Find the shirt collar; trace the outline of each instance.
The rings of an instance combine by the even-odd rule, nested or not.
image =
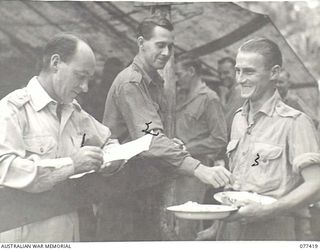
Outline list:
[[[275,110],[277,104],[280,99],[281,101],[281,98],[277,90],[276,90],[272,96],[272,97],[267,100],[258,111],[257,113],[263,113],[267,115],[268,116],[272,116]],[[242,111],[242,115],[247,116],[249,111],[249,100],[246,100],[243,106]]]
[[[202,80],[195,88],[196,89],[193,89],[188,99],[193,99],[198,96],[204,94],[206,94],[208,91],[208,89],[206,85]]]
[[[133,65],[139,70],[145,80],[146,80],[147,84],[149,84],[154,83],[152,84],[163,86],[164,82],[164,81],[161,76],[157,73],[156,74],[149,72],[146,71],[146,67],[143,62],[139,56],[138,54],[134,59],[133,61]]]
[[[27,89],[30,95],[32,105],[37,112],[39,111],[52,102],[57,103],[56,101],[51,98],[41,85],[36,76],[34,76],[29,82],[27,86]]]
[[[49,96],[49,95],[41,85],[37,78],[37,76],[34,76],[29,82],[27,86],[27,89],[29,93],[31,99],[31,103],[33,107],[37,112],[41,110],[50,103],[52,102],[56,104],[57,104],[57,101],[56,101]],[[78,110],[80,111],[81,107],[78,102],[74,99],[72,103],[70,104],[65,104],[66,106],[70,106],[74,107]]]

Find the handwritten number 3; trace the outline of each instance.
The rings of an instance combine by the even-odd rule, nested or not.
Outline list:
[[[251,167],[257,166],[259,165],[258,159],[259,161],[260,157],[260,156],[257,152],[257,157],[254,161],[256,162],[250,166],[253,166]]]

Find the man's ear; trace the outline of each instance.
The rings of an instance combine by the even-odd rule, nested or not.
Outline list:
[[[60,55],[57,54],[53,54],[51,57],[50,64],[50,68],[53,69],[54,72],[57,72],[58,68],[59,63],[60,65],[61,60]]]
[[[270,80],[275,81],[277,81],[279,77],[281,71],[281,67],[278,65],[274,65],[271,69],[271,71]]]
[[[137,44],[138,42],[139,49],[143,49],[144,44],[144,40],[143,36],[139,36],[137,39]]]

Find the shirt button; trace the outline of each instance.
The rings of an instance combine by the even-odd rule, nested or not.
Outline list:
[[[41,147],[40,150],[41,153],[45,152],[44,151],[43,147]]]

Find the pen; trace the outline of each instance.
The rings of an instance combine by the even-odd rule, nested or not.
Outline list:
[[[83,147],[85,142],[86,133],[84,133],[82,137],[81,146],[79,147]]]

